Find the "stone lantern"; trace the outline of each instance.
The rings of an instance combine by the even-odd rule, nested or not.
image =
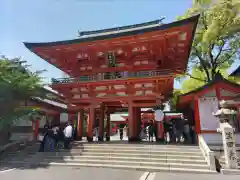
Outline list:
[[[235,110],[231,110],[230,108],[231,106],[227,101],[223,100],[224,101],[220,101],[219,106],[220,104],[220,108],[216,113],[212,114],[219,119],[220,127],[219,129],[218,127],[218,131],[221,132],[221,125],[226,124],[224,123],[232,124],[234,114],[235,115],[236,115],[236,111]]]
[[[230,108],[229,104],[225,101],[221,101],[219,105],[220,105],[220,109],[215,113],[213,115],[219,119],[220,127],[216,130],[222,134],[222,138],[224,151],[225,162],[226,166],[225,168],[230,169],[235,169],[238,167],[237,160],[236,151],[236,147],[234,129],[231,125],[233,117],[236,113],[236,111],[230,109]]]

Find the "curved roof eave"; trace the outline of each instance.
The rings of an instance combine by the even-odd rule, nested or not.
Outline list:
[[[157,31],[160,30],[164,30],[173,27],[183,25],[187,23],[191,23],[191,22],[195,24],[195,29],[198,22],[199,16],[200,15],[197,15],[183,20],[173,22],[168,24],[164,24],[160,26],[148,27],[150,28],[143,29],[139,29],[132,31],[123,32],[114,34],[110,34],[98,36],[91,37],[81,38],[70,40],[58,41],[54,42],[50,42],[36,43],[24,42],[24,45],[29,49],[31,49],[35,47],[48,47],[60,45],[72,44],[77,43],[88,42],[92,41],[108,39],[113,38],[130,35],[135,35],[147,32]]]

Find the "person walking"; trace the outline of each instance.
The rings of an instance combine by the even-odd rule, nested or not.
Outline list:
[[[151,121],[148,128],[149,138],[149,143],[150,141],[153,142],[153,135],[154,131],[153,122],[151,119]]]
[[[69,149],[70,147],[70,143],[72,139],[73,133],[73,128],[71,124],[72,123],[68,123],[64,130],[64,147],[65,149]]]

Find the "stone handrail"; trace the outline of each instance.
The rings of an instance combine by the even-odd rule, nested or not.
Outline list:
[[[210,168],[210,170],[215,171],[216,169],[215,159],[215,155],[213,151],[210,150],[203,137],[201,136],[203,135],[198,135],[198,139],[200,150],[201,150],[203,155],[204,155],[205,159],[207,162]]]

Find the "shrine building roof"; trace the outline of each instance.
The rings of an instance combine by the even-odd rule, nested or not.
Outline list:
[[[80,38],[69,40],[50,42],[41,42],[37,43],[24,42],[24,45],[29,49],[36,47],[41,47],[52,46],[69,44],[85,42],[108,39],[118,37],[132,35],[136,35],[140,33],[150,32],[154,31],[163,30],[176,26],[184,25],[185,24],[191,22],[196,22],[196,20],[198,20],[199,15],[178,21],[166,24],[159,24],[160,20],[153,21],[145,23],[143,23],[135,25],[126,26],[115,28],[92,31],[86,31],[80,32]],[[91,36],[91,35],[95,35],[96,36]]]
[[[205,93],[216,87],[214,86],[218,85],[220,88],[229,89],[235,91],[236,93],[240,93],[240,85],[236,83],[230,81],[222,77],[219,77],[196,89],[187,93],[183,94],[178,97],[178,104],[184,102],[191,101],[194,97],[195,96],[199,97],[203,95]]]
[[[166,24],[162,24],[160,23],[162,19],[139,24],[114,28],[92,31],[84,31],[79,33],[80,37],[76,39],[52,42],[42,42],[36,43],[24,42],[24,44],[29,50],[56,67],[60,69],[72,77],[89,76],[97,73],[112,72],[122,72],[126,71],[130,72],[145,71],[160,71],[160,70],[166,74],[182,74],[186,69],[188,60],[199,16],[199,15],[185,19]],[[106,58],[109,52],[114,52],[114,66],[112,67],[107,64],[110,60]]]
[[[138,24],[124,26],[111,28],[99,30],[87,31],[79,31],[79,34],[80,38],[89,37],[94,37],[104,35],[112,34],[116,34],[118,33],[132,31],[137,30],[141,30],[158,26],[162,25],[161,21],[165,18],[162,18],[162,19],[146,22]]]

